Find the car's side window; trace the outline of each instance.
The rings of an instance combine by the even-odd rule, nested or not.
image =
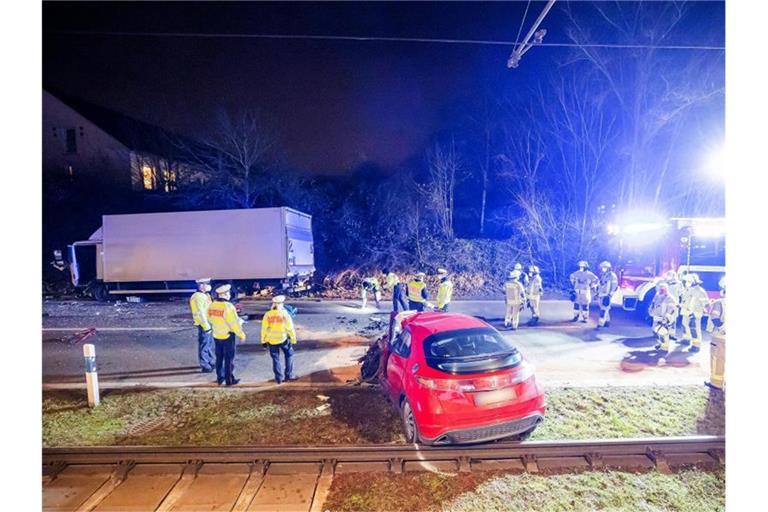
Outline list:
[[[410,331],[406,329],[400,333],[396,339],[396,343],[393,347],[393,350],[399,355],[404,358],[409,356],[411,351],[411,336]]]

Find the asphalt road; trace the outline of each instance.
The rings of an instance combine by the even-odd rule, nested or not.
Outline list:
[[[185,301],[134,303],[101,303],[82,301],[46,301],[43,305],[43,382],[48,387],[82,386],[84,381],[81,343],[69,344],[66,338],[83,329],[96,326],[97,332],[87,341],[95,344],[100,381],[104,385],[179,385],[212,383],[216,377],[200,373],[197,363],[195,330]],[[709,366],[708,336],[700,353],[692,354],[677,346],[666,358],[654,350],[655,341],[648,327],[627,312],[614,310],[610,329],[596,329],[597,309],[593,310],[589,324],[571,323],[571,303],[566,300],[543,301],[541,322],[535,327],[526,327],[527,312],[522,315],[520,330],[503,330],[503,301],[455,301],[451,311],[482,317],[514,341],[528,359],[536,365],[538,377],[545,386],[618,386],[672,384],[701,384],[708,378]],[[390,302],[384,302],[382,311],[371,307],[361,310],[359,301],[293,301],[299,309],[296,321],[299,340],[294,363],[297,374],[305,380],[343,380],[354,375],[356,361],[364,352],[369,338],[383,332],[388,318]],[[266,301],[243,301],[243,312],[253,319],[243,326],[249,340],[238,347],[236,374],[243,384],[260,384],[272,380],[271,360],[259,343],[259,319],[270,303]],[[329,370],[344,368],[331,377]]]

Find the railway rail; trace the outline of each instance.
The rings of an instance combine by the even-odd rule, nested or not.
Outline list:
[[[320,511],[334,476],[340,473],[433,471],[453,473],[490,470],[541,473],[574,470],[620,469],[669,471],[683,466],[716,467],[725,463],[725,439],[718,436],[564,441],[501,442],[477,445],[431,447],[416,445],[382,445],[306,447],[290,446],[168,447],[137,446],[49,448],[43,450],[43,498],[45,510],[241,510],[301,510],[307,512]]]

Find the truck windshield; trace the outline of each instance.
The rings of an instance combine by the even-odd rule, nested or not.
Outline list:
[[[522,356],[512,342],[502,336],[492,328],[474,328],[442,332],[433,335],[424,340],[424,352],[428,366],[441,371],[454,374],[480,373],[517,366],[521,362]]]

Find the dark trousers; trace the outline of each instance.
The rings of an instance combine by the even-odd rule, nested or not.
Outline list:
[[[449,304],[445,304],[442,308],[438,308],[438,311],[443,312],[448,312]]]
[[[279,345],[269,345],[269,350],[272,360],[273,372],[277,383],[282,382],[287,378],[294,379],[293,368],[293,354],[294,350],[292,345],[288,339]],[[280,354],[281,350],[285,358],[285,372],[284,374],[280,358]]]
[[[198,355],[200,368],[205,371],[209,371],[214,369],[215,364],[214,345],[212,333],[212,330],[204,331],[201,326],[197,326],[198,332]]]
[[[393,288],[393,311],[397,312],[400,311],[405,311],[409,309],[406,303],[405,292],[405,285],[401,283],[396,283]]]
[[[228,385],[234,384],[234,373],[235,345],[236,341],[234,332],[229,338],[221,340],[216,338],[215,343],[216,365],[217,381],[220,383],[224,382]]]
[[[417,302],[409,300],[409,309],[411,310],[420,311],[418,312],[424,311],[425,303],[421,302]]]

